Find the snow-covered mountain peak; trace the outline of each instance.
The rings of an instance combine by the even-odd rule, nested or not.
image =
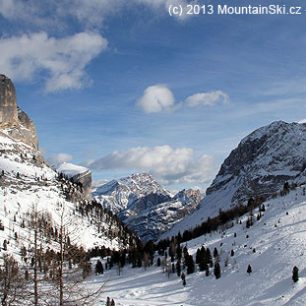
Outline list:
[[[89,169],[85,167],[70,163],[66,162],[62,162],[57,168],[57,172],[62,173],[68,176],[69,177],[73,177],[76,175],[83,174],[89,171]]]
[[[117,180],[113,180],[100,186],[97,186],[93,193],[94,198],[98,201],[103,204],[114,212],[117,213],[122,210],[128,208],[128,205],[138,199],[153,193],[168,196],[170,197],[170,192],[163,188],[150,174],[144,173],[137,173]]]
[[[64,175],[72,180],[76,183],[80,183],[88,197],[90,197],[91,190],[92,186],[92,178],[91,171],[87,168],[82,166],[67,162],[63,162],[55,167],[56,171]]]
[[[243,139],[224,161],[216,177],[206,192],[206,195],[200,206],[200,210],[183,220],[181,224],[177,224],[171,233],[178,232],[200,223],[208,217],[214,216],[218,214],[220,209],[226,210],[234,205],[241,203],[245,203],[250,197],[265,198],[269,197],[283,188],[285,182],[301,184],[306,183],[306,125],[297,123],[287,123],[283,121],[276,121],[266,126],[259,128]]]
[[[137,173],[117,180],[113,180],[107,183],[97,187],[93,193],[93,197],[103,206],[118,214],[119,218],[140,236],[144,240],[157,239],[160,234],[171,227],[171,226],[196,209],[202,198],[200,191],[191,189],[182,191],[174,196],[167,190],[160,185],[150,174],[144,173]]]

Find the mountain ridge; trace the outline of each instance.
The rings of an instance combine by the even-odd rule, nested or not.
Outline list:
[[[306,125],[298,123],[287,123],[283,121],[275,121],[254,131],[242,139],[236,148],[232,150],[228,157],[223,162],[218,173],[210,186],[206,189],[206,195],[199,206],[199,210],[194,214],[177,224],[169,231],[168,235],[172,235],[189,228],[191,223],[194,227],[204,221],[209,217],[217,216],[220,210],[226,210],[236,205],[246,203],[250,197],[257,197],[265,199],[271,196],[283,188],[284,183],[296,184],[300,185],[306,183],[306,141]]]
[[[190,189],[181,191],[175,195],[161,186],[150,174],[144,173],[138,173],[117,180],[113,180],[95,189],[93,193],[93,198],[103,206],[111,210],[118,215],[121,220],[131,229],[139,235],[141,239],[145,241],[152,240],[156,240],[162,232],[170,228],[175,223],[182,219],[186,215],[195,210],[201,199],[201,194],[199,190],[192,190]]]

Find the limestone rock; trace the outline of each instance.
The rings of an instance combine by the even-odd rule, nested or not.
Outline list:
[[[0,75],[0,127],[11,127],[15,125],[18,125],[18,117],[17,110],[16,97],[15,88],[13,84],[10,79],[9,79],[4,75]]]
[[[79,183],[82,185],[84,193],[86,196],[90,197],[91,195],[92,176],[91,172],[88,168],[71,163],[65,162],[58,165],[54,166],[55,170],[59,173],[61,173],[72,179],[74,182]]]
[[[14,85],[10,79],[5,76],[6,75],[1,74],[0,77],[0,131],[6,134],[14,139],[22,142],[28,145],[32,148],[36,150],[38,149],[38,141],[36,133],[35,125],[26,113],[21,110],[17,105],[16,100],[16,93]]]

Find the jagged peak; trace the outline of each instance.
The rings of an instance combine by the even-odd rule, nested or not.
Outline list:
[[[251,141],[255,139],[258,139],[262,137],[267,135],[269,133],[273,133],[277,130],[283,128],[285,128],[291,125],[298,125],[295,123],[288,123],[284,121],[280,120],[279,121],[275,121],[269,124],[259,128],[254,131],[242,139],[241,142],[242,144],[246,142],[247,141]]]

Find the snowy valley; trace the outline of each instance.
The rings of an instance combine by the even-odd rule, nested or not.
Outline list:
[[[65,162],[52,168],[45,161],[36,144],[37,138],[34,123],[17,108],[16,99],[11,99],[14,88],[10,80],[2,75],[0,109],[1,120],[0,131],[0,293],[2,305],[59,305],[63,306],[94,305],[106,305],[107,297],[114,299],[116,305],[127,306],[182,305],[187,306],[304,305],[306,300],[306,176],[305,171],[306,125],[279,121],[259,129],[244,138],[224,162],[204,198],[199,190],[186,189],[174,194],[163,187],[148,173],[135,174],[97,186],[93,190],[90,169]],[[293,269],[298,268],[292,281]]]

